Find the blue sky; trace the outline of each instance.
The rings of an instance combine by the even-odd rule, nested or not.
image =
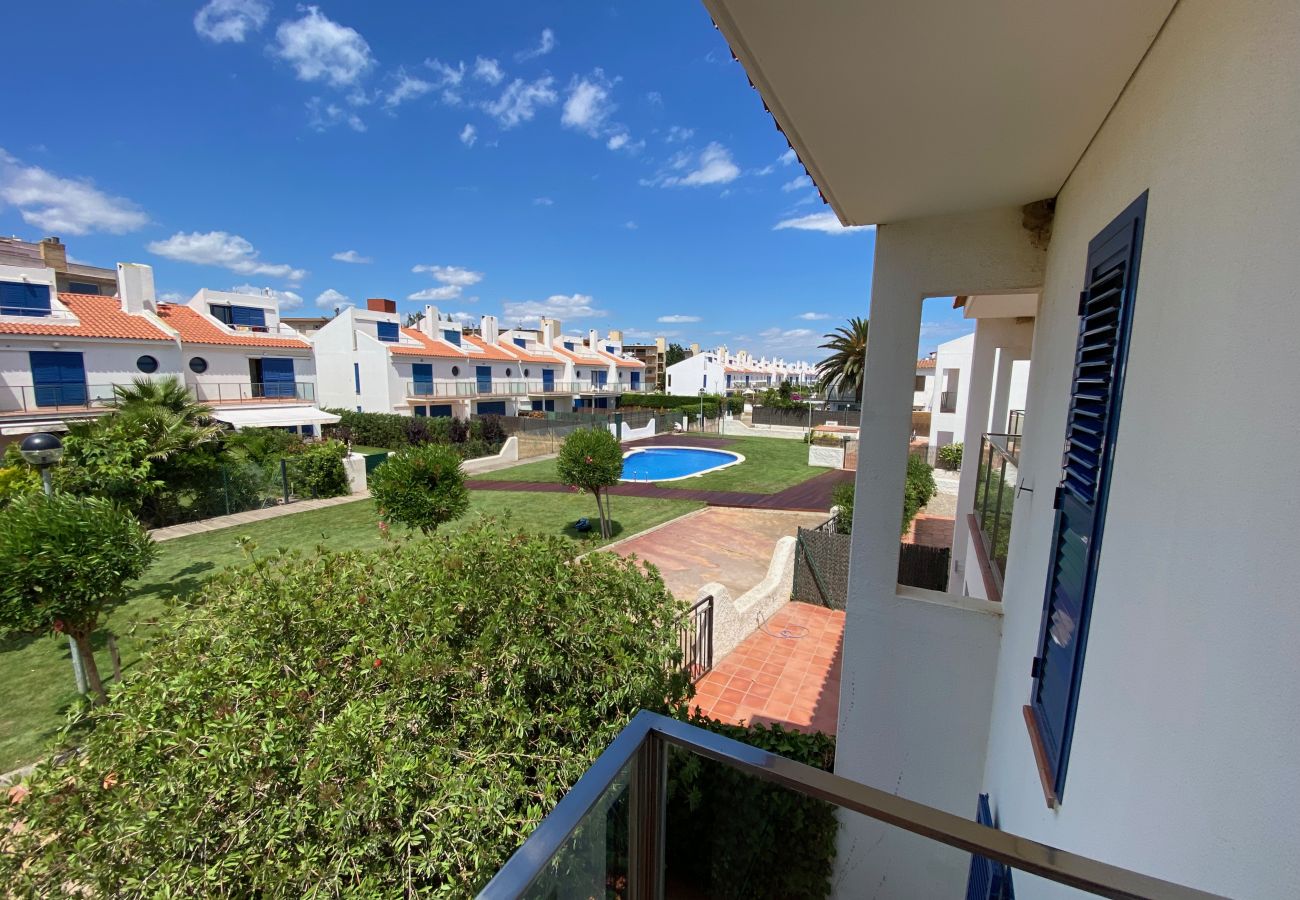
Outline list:
[[[495,312],[507,326],[557,314],[571,330],[621,328],[633,341],[663,334],[674,340],[815,359],[822,333],[849,316],[867,313],[874,235],[871,229],[843,231],[819,198],[702,6],[694,3],[585,5],[330,2],[315,7],[265,0],[70,0],[54,18],[37,3],[6,10],[8,29],[33,39],[10,43],[5,56],[23,112],[0,125],[0,231],[31,239],[58,233],[78,260],[109,266],[119,260],[151,263],[160,292],[186,297],[199,288],[270,287],[303,313],[382,295],[413,311],[427,302],[467,318]],[[927,303],[923,348],[971,329]]]

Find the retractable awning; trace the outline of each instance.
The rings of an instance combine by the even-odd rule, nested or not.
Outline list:
[[[214,419],[229,424],[237,430],[252,427],[275,427],[335,424],[341,419],[339,415],[326,412],[313,406],[279,406],[260,408],[216,409],[211,414]]]

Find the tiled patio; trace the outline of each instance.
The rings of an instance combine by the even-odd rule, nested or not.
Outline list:
[[[692,706],[698,706],[705,714],[729,723],[780,723],[806,731],[836,732],[841,671],[844,612],[792,601],[783,607],[700,680]]]

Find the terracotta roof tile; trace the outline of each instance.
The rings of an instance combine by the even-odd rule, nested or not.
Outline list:
[[[932,358],[917,360],[917,369],[934,369],[936,364],[936,360]]]
[[[462,337],[462,341],[480,350],[482,354],[469,353],[468,357],[476,359],[485,359],[516,362],[521,358],[500,345],[490,344],[477,335],[467,334]]]
[[[58,298],[77,318],[78,324],[56,324],[34,320],[0,322],[0,333],[56,336],[112,338],[134,340],[172,340],[171,336],[144,315],[123,313],[119,298],[95,295],[60,293]]]
[[[417,329],[413,328],[403,327],[401,333],[418,342],[422,346],[418,347],[403,346],[398,344],[387,344],[392,355],[408,356],[435,357],[462,360],[466,359],[468,355],[462,350],[455,349],[444,341],[430,338]]]
[[[645,363],[641,361],[621,358],[608,353],[602,350],[596,349],[597,354],[615,363],[618,368],[634,368],[639,369],[644,368]]]
[[[310,349],[310,344],[304,339],[254,334],[230,334],[223,331],[194,310],[186,306],[171,304],[159,304],[159,314],[165,323],[179,333],[183,343],[268,348]]]
[[[564,365],[566,360],[557,353],[550,355],[544,355],[534,350],[520,347],[511,343],[507,343],[505,338],[501,338],[500,344],[522,361],[543,364]]]

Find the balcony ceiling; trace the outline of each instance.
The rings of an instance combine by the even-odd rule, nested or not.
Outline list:
[[[1028,202],[1056,195],[1172,9],[1175,0],[872,0],[796,3],[785,0],[703,0],[712,16],[826,199],[845,224],[877,224]]]

